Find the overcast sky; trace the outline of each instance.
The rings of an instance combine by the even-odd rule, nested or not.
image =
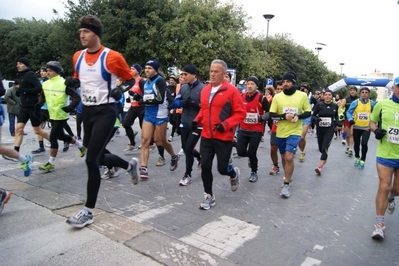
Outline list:
[[[320,52],[319,56],[321,60],[326,62],[329,69],[340,74],[341,70],[340,63],[346,63],[343,67],[343,73],[347,75],[356,75],[367,74],[376,70],[399,75],[399,66],[394,65],[399,58],[399,52],[397,43],[399,23],[398,15],[399,7],[396,0],[338,0],[332,1],[316,0],[220,0],[224,2],[232,2],[243,6],[244,11],[252,18],[248,23],[251,27],[252,31],[258,35],[266,36],[267,21],[263,18],[263,14],[272,14],[276,16],[269,22],[269,36],[276,34],[289,33],[295,42],[315,52],[316,42],[327,44]],[[53,16],[52,9],[57,9],[63,17],[64,10],[61,1],[57,0],[46,1],[42,0],[16,0],[10,1],[2,0],[0,12],[0,18],[9,19],[17,17],[43,19],[50,21]]]

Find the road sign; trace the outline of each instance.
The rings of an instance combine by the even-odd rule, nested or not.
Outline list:
[[[266,84],[266,86],[273,86],[274,82],[275,81],[271,78],[266,78],[265,82]]]

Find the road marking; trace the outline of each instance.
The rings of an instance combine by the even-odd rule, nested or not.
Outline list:
[[[310,257],[307,257],[303,263],[302,262],[301,266],[319,266],[321,265],[321,261]]]
[[[211,222],[203,226],[196,231],[185,237],[180,238],[180,240],[188,244],[221,257],[226,258],[237,249],[243,246],[244,243],[255,238],[260,231],[260,227],[228,216],[221,216],[219,220]]]
[[[324,246],[319,245],[315,245],[313,249],[313,253],[316,249],[319,250],[323,250],[324,248]]]
[[[159,216],[170,212],[174,209],[176,205],[182,205],[182,203],[175,203],[152,209],[148,208],[148,209],[134,216],[128,218],[130,219],[140,223],[142,223],[145,221]],[[132,204],[131,208],[132,210],[143,209],[143,208],[142,204],[134,204],[134,207]],[[141,206],[136,206],[139,205]]]

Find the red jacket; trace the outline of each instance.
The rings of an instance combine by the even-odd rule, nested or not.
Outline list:
[[[245,119],[246,115],[245,108],[238,89],[229,83],[224,81],[212,98],[211,102],[209,102],[210,94],[212,87],[211,83],[202,89],[200,97],[200,102],[201,108],[197,116],[194,120],[198,122],[198,124],[203,126],[201,136],[210,139],[216,139],[224,141],[233,141],[236,127],[239,123]],[[215,124],[222,123],[224,127],[225,131],[221,133],[215,129]]]

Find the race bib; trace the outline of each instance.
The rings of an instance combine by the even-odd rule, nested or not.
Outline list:
[[[320,116],[321,120],[319,123],[319,127],[331,127],[332,121],[331,117],[321,117]]]
[[[154,99],[154,95],[152,94],[144,94],[143,97],[144,102],[149,101],[155,100]]]
[[[363,121],[368,121],[369,119],[369,113],[367,112],[360,112],[356,115],[358,115],[358,120]]]
[[[249,124],[258,124],[259,122],[259,117],[257,113],[246,113],[246,118],[244,119],[244,123]]]
[[[99,90],[94,88],[81,88],[81,100],[83,104],[87,106],[92,105],[99,105]]]
[[[388,127],[387,134],[388,132],[388,141],[394,144],[399,144],[399,128],[395,127]]]
[[[283,112],[281,113],[285,113],[298,114],[298,108],[296,107],[283,106]]]

